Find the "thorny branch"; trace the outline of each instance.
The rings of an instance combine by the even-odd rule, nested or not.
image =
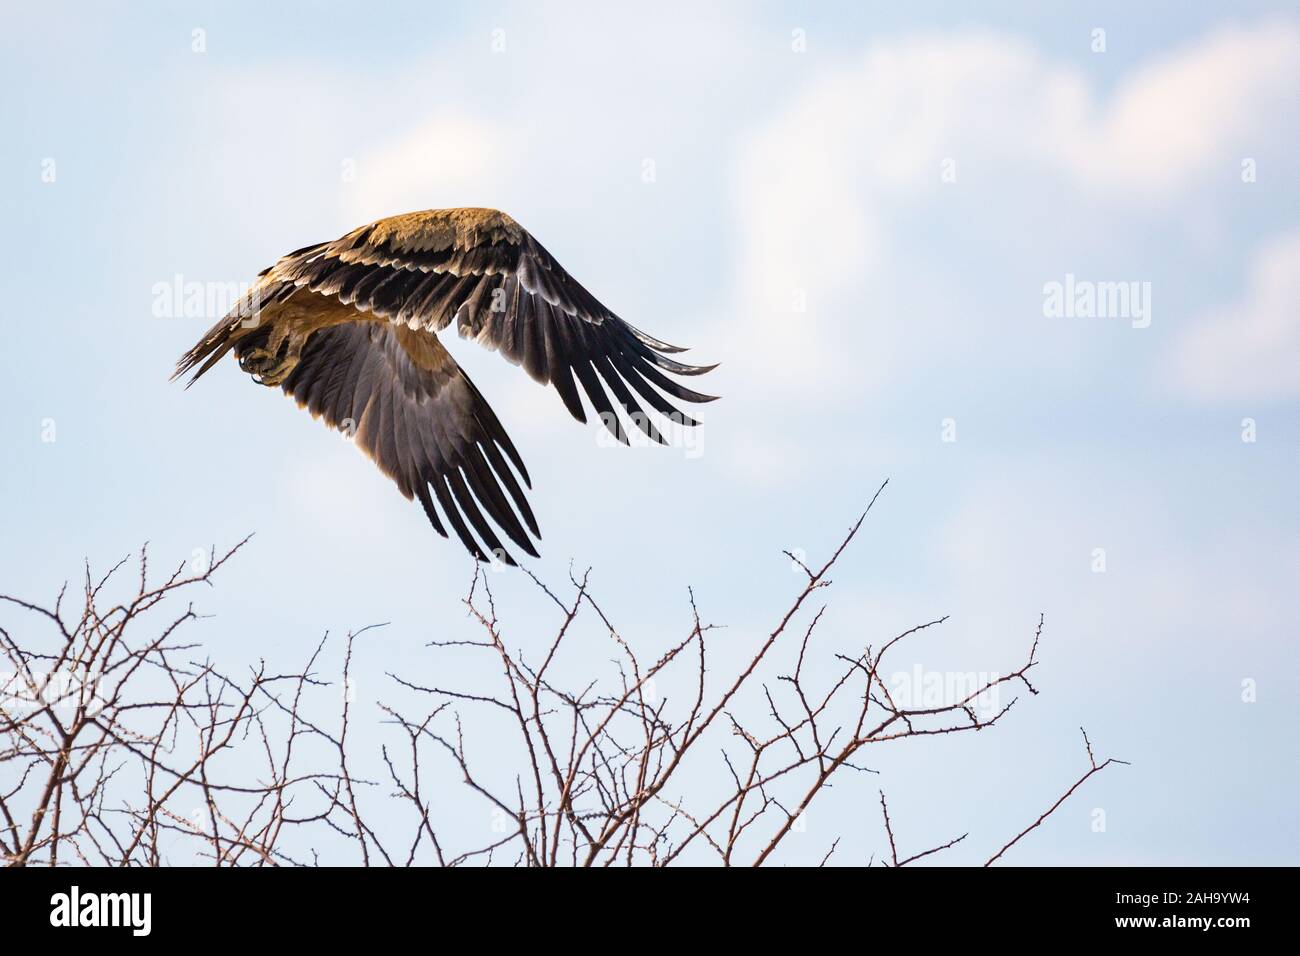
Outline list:
[[[492,661],[497,690],[472,682],[444,687],[389,673],[389,691],[405,701],[357,700],[353,651],[358,632],[348,635],[343,651],[341,705],[327,716],[310,716],[326,682],[316,674],[327,640],[321,640],[300,672],[277,674],[261,662],[241,678],[225,676],[177,633],[197,617],[191,605],[159,621],[147,612],[210,580],[245,542],[191,574],[182,566],[160,582],[150,583],[147,550],[139,552],[139,579],[124,603],[107,598],[126,561],[96,580],[87,566],[75,619],[65,611],[66,586],[50,609],[0,594],[0,604],[44,623],[46,638],[17,639],[0,626],[0,854],[8,864],[156,865],[200,859],[216,865],[309,865],[325,861],[376,864],[656,865],[708,861],[762,865],[788,845],[812,805],[846,770],[865,774],[864,751],[897,741],[978,731],[997,724],[1017,702],[996,700],[1004,689],[1039,693],[1030,681],[1044,624],[1041,615],[1021,666],[941,703],[896,700],[884,670],[886,655],[947,621],[942,617],[853,652],[821,653],[816,637],[826,606],[801,614],[861,528],[884,484],[820,569],[791,556],[803,583],[774,626],[749,653],[712,667],[714,626],[703,622],[693,591],[689,593],[690,628],[652,661],[638,654],[592,595],[588,574],[570,573],[571,596],[563,598],[528,573],[560,622],[547,642],[509,640],[485,577],[476,572],[464,602],[478,637],[431,642],[433,653]],[[393,740],[367,761],[355,745],[361,704],[373,704]],[[991,865],[1042,823],[1088,779],[1118,760],[1097,761],[1085,733],[1089,768],[1052,806],[987,860]],[[879,794],[890,866],[903,866],[956,846],[968,833],[918,853],[900,855],[884,791]],[[590,674],[593,654],[583,626],[608,640],[610,672]],[[825,866],[841,844],[838,836],[806,857]],[[488,813],[486,835],[474,839],[472,802]],[[411,699],[425,703],[413,717]]]

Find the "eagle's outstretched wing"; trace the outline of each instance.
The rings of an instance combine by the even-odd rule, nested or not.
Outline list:
[[[585,422],[579,384],[607,428],[626,444],[629,439],[616,405],[653,440],[665,440],[633,394],[671,421],[696,425],[664,396],[695,403],[713,400],[664,375],[697,375],[712,368],[683,365],[667,355],[683,351],[640,332],[608,310],[560,267],[536,240],[505,214],[489,209],[449,209],[413,213],[376,221],[334,241],[297,249],[263,272],[248,294],[180,359],[174,378],[193,370],[191,384],[231,350],[258,382],[279,386],[315,415],[348,432],[408,498],[418,497],[435,529],[446,537],[445,520],[475,557],[513,562],[483,512],[526,553],[538,554],[528,534],[540,538],[536,521],[507,457],[526,486],[530,483],[520,456],[485,399],[439,342],[436,333],[456,321],[459,333],[500,352],[540,381],[553,385],[574,417]]]
[[[527,531],[540,538],[536,520],[506,456],[526,484],[531,484],[521,457],[485,399],[433,334],[381,323],[340,324],[317,332],[309,338],[298,365],[281,387],[315,417],[353,436],[355,441],[396,484],[406,498],[418,497],[433,527],[445,537],[447,533],[437,509],[475,558],[515,563],[484,517],[483,510],[526,554],[538,556]]]
[[[658,413],[684,425],[696,425],[664,396],[697,403],[714,399],[681,385],[664,374],[698,375],[715,366],[687,366],[666,356],[685,350],[660,342],[620,319],[573,279],[528,232],[503,213],[486,208],[423,211],[384,219],[359,228],[337,240],[297,251],[268,270],[263,308],[304,288],[395,323],[439,331],[455,320],[459,333],[501,353],[537,380],[554,386],[571,414],[581,422],[586,418],[576,385],[580,385],[603,422],[621,441],[628,441],[614,402],[652,439],[664,441],[632,392]]]

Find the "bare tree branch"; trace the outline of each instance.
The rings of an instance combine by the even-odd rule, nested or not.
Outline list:
[[[278,866],[350,861],[366,865],[669,865],[680,862],[763,865],[788,847],[820,797],[838,781],[855,788],[874,748],[991,728],[1012,710],[1018,689],[1038,695],[1030,680],[1044,627],[1040,616],[1023,663],[937,700],[910,699],[892,684],[886,662],[945,623],[946,616],[902,631],[879,646],[825,647],[827,604],[809,605],[883,493],[884,484],[821,567],[790,556],[803,578],[775,622],[724,674],[709,650],[716,626],[703,621],[694,591],[688,591],[690,627],[651,660],[618,629],[592,593],[590,572],[569,572],[570,593],[558,593],[528,574],[558,618],[548,638],[510,638],[485,575],[476,572],[463,601],[477,635],[431,642],[436,670],[459,675],[453,685],[389,673],[383,700],[358,698],[353,673],[370,627],[343,640],[337,710],[319,714],[321,694],[333,685],[318,674],[330,637],[321,638],[299,670],[279,674],[260,661],[239,678],[223,672],[179,636],[198,617],[184,592],[211,580],[242,544],[190,574],[183,566],[155,581],[142,548],[133,581],[123,561],[98,578],[85,566],[75,621],[68,610],[66,585],[50,608],[0,594],[0,606],[18,614],[17,624],[0,628],[0,853],[8,864],[160,865],[201,859],[218,866]],[[900,854],[883,790],[879,795],[890,866],[905,866],[959,845],[969,833],[911,855]],[[1089,769],[1051,807],[988,860],[990,865],[1041,824],[1089,778],[1119,760],[1096,761],[1085,733]],[[379,714],[372,731],[392,736],[373,753],[357,752],[358,722]],[[840,835],[830,834],[802,859],[824,867],[841,848]],[[490,823],[482,834],[466,824],[466,802],[478,802]],[[480,679],[460,678],[476,660],[489,668]]]

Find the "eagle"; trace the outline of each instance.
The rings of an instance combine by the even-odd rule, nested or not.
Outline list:
[[[458,334],[497,351],[540,383],[552,386],[573,418],[586,423],[580,389],[606,428],[625,445],[630,434],[615,406],[653,442],[667,442],[639,402],[684,428],[699,425],[668,399],[698,404],[714,400],[668,376],[697,376],[717,366],[688,366],[668,356],[686,351],[642,332],[614,314],[565,271],[546,249],[510,216],[492,208],[456,208],[414,212],[377,220],[336,239],[295,250],[261,272],[249,291],[178,362],[172,381],[194,370],[187,388],[232,350],[241,369],[260,385],[279,388],[315,417],[348,434],[408,500],[418,499],[433,528],[446,539],[448,524],[475,559],[515,564],[492,523],[526,554],[538,557],[539,526],[520,483],[532,489],[522,458],[489,404],[437,336],[454,321]]]

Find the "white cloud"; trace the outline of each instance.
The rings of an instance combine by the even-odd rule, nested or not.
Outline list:
[[[403,136],[361,155],[357,160],[355,188],[348,192],[345,205],[350,217],[359,223],[415,209],[499,205],[492,183],[499,183],[504,173],[502,140],[497,130],[488,123],[457,115],[441,115],[429,120]]]
[[[814,377],[834,388],[886,385],[899,364],[901,324],[871,320],[877,288],[901,284],[889,254],[896,227],[945,187],[940,174],[946,159],[956,160],[959,182],[974,182],[1008,209],[1059,201],[1062,189],[1086,192],[1105,210],[1106,203],[1124,203],[1124,216],[1160,214],[1163,201],[1185,194],[1210,175],[1234,183],[1239,161],[1277,139],[1277,115],[1300,84],[1300,29],[1290,23],[1268,23],[1222,31],[1138,69],[1104,97],[1081,69],[1050,61],[1021,39],[992,33],[879,40],[858,59],[826,69],[787,109],[751,136],[739,152],[733,190],[740,246],[734,279],[737,320],[748,328],[745,359],[774,382],[805,383]],[[872,337],[855,345],[853,337],[870,321]],[[791,306],[800,294],[807,296],[806,314]]]
[[[1295,91],[1300,85],[1300,30],[1293,23],[1281,22],[1222,30],[1193,45],[1144,67],[1120,85],[1107,108],[1100,110],[1093,124],[1083,114],[1077,118],[1079,133],[1092,133],[1060,156],[1070,169],[1091,185],[1119,187],[1145,197],[1168,197],[1218,167],[1226,177],[1234,172],[1241,158],[1251,155],[1279,132],[1277,121],[1280,112],[1294,110]]]
[[[1179,342],[1167,370],[1167,380],[1180,392],[1198,399],[1267,401],[1300,398],[1300,270],[1300,232],[1292,232],[1263,245],[1250,265],[1242,300],[1211,310],[1197,320]]]

